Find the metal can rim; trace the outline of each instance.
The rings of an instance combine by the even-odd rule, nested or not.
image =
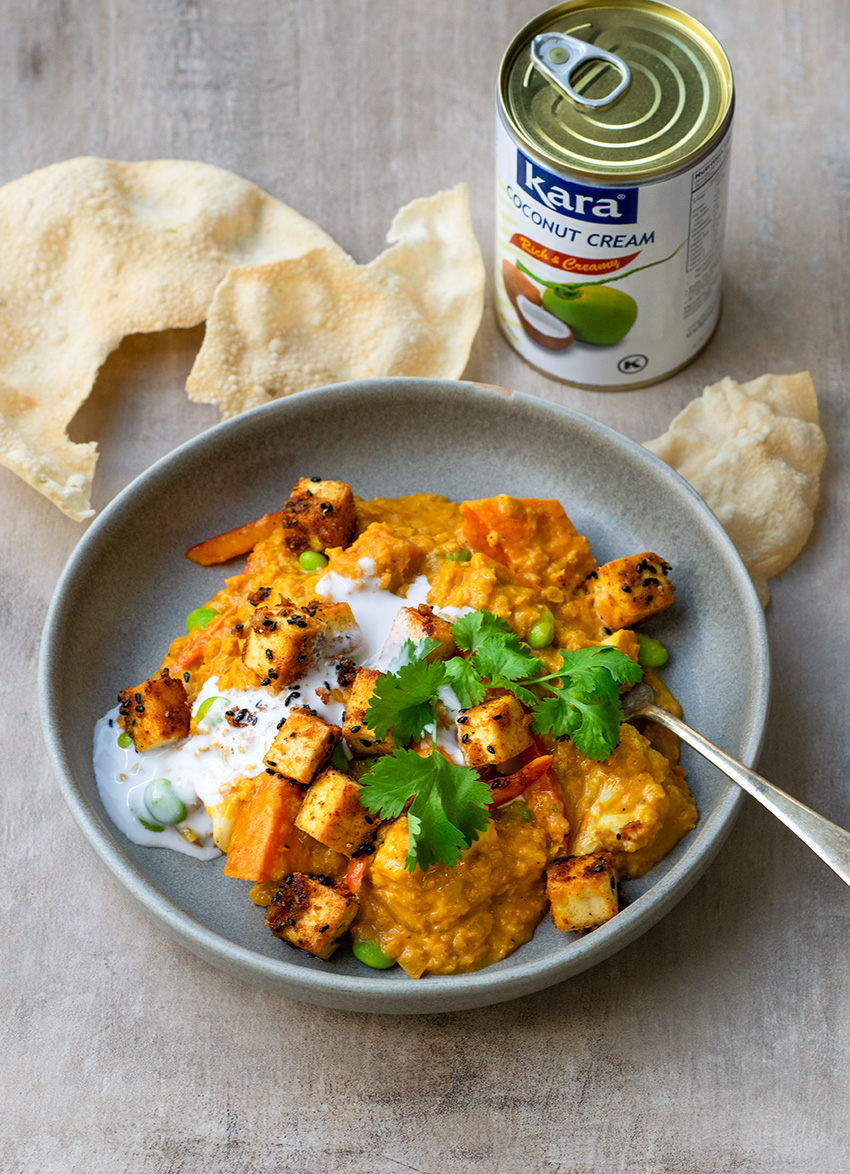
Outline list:
[[[599,184],[621,185],[627,183],[638,185],[666,180],[691,168],[704,156],[710,153],[730,130],[735,105],[734,77],[730,61],[720,42],[702,22],[663,0],[641,0],[638,6],[623,4],[622,8],[637,7],[645,11],[650,10],[676,23],[676,18],[686,18],[690,29],[698,32],[715,62],[726,89],[725,108],[714,131],[686,154],[669,165],[631,171],[597,170],[569,165],[550,156],[531,140],[524,129],[513,116],[507,98],[507,85],[515,59],[537,33],[547,28],[560,15],[601,7],[600,0],[567,0],[547,9],[527,23],[511,40],[501,60],[497,86],[497,109],[506,129],[524,149],[532,152],[539,161],[564,173]]]

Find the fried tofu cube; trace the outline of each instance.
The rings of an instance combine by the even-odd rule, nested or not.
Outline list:
[[[342,728],[345,741],[354,753],[366,756],[376,756],[390,753],[395,749],[391,733],[381,740],[377,739],[375,732],[366,723],[366,714],[377,683],[382,674],[376,670],[367,668],[360,668],[355,677],[346,707]]]
[[[309,549],[320,551],[330,547],[346,547],[352,542],[356,525],[356,511],[353,493],[349,484],[338,481],[301,477],[295,484],[282,512],[282,526],[287,546],[296,553]]]
[[[246,625],[246,637],[242,651],[242,659],[245,665],[258,674],[262,683],[275,693],[299,679],[307,670],[324,644],[324,624],[307,610],[288,605],[276,610],[260,607],[255,610]]]
[[[273,935],[300,949],[325,960],[331,957],[340,939],[348,930],[358,911],[358,899],[344,886],[329,886],[316,878],[301,872],[294,872],[285,878],[267,909],[265,922]]]
[[[269,772],[294,781],[303,787],[308,786],[330,756],[342,736],[340,727],[329,724],[306,708],[292,709],[278,731],[264,758],[264,763]]]
[[[510,694],[504,694],[460,713],[456,720],[459,742],[468,766],[478,767],[502,764],[520,754],[532,744],[532,738],[529,729],[530,715],[526,713],[517,698]]]
[[[673,603],[675,589],[667,577],[671,567],[656,554],[646,552],[615,560],[600,567],[588,584],[597,612],[604,625],[612,629],[630,627],[664,610]]]
[[[321,651],[326,658],[335,659],[347,657],[361,645],[363,636],[349,603],[320,603],[314,600],[306,608],[307,613],[320,622],[324,629]]]
[[[379,663],[389,669],[402,650],[406,641],[411,641],[417,647],[426,640],[436,640],[438,646],[428,653],[425,659],[431,662],[448,659],[457,653],[457,647],[452,635],[450,623],[435,614],[426,603],[415,608],[404,607],[399,610],[386,639],[380,655]]]
[[[550,915],[557,929],[561,932],[590,930],[603,924],[618,913],[618,879],[612,856],[607,851],[556,859],[546,870],[546,891],[550,904]]]
[[[166,668],[159,677],[146,680],[134,688],[123,688],[119,695],[119,724],[132,739],[137,752],[142,752],[155,746],[167,744],[189,736],[190,731],[191,709],[183,682],[178,678],[172,678]]]
[[[371,854],[379,820],[366,810],[359,802],[360,787],[352,778],[343,772],[331,767],[323,771],[308,790],[295,821],[296,827],[324,845],[349,857]]]

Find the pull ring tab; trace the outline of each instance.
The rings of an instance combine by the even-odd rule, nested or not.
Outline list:
[[[630,84],[631,74],[628,64],[614,54],[563,33],[551,32],[539,34],[532,40],[531,54],[534,65],[567,97],[575,103],[590,109],[599,109],[610,105],[617,100]],[[571,83],[572,75],[579,66],[593,60],[601,60],[614,67],[621,75],[620,83],[607,95],[599,99],[590,99],[574,90]]]

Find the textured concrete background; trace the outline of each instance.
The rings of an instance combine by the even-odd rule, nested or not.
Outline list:
[[[501,1007],[449,1016],[373,1018],[300,1006],[231,980],[194,958],[147,922],[92,855],[60,800],[36,719],[36,662],[42,618],[60,570],[83,530],[0,468],[0,596],[8,651],[0,680],[4,708],[0,834],[3,1052],[0,1169],[16,1174],[305,1171],[551,1174],[803,1174],[850,1170],[850,970],[847,963],[850,892],[797,841],[750,801],[716,863],[682,904],[641,940],[603,965],[546,993]],[[377,254],[396,208],[465,179],[487,264],[492,264],[493,91],[499,59],[511,36],[542,6],[527,0],[261,0],[133,3],[129,0],[0,0],[0,183],[57,160],[90,153],[125,159],[185,156],[231,167],[316,220],[361,262]],[[580,410],[640,441],[655,435],[707,381],[810,369],[830,447],[816,529],[804,554],[774,585],[768,623],[776,679],[761,772],[836,821],[850,827],[846,675],[848,399],[848,15],[844,0],[695,0],[687,6],[722,39],[734,62],[738,93],[722,324],[705,354],[682,374],[648,391],[604,395],[567,389],[530,370],[503,344],[488,307],[466,376],[521,389]],[[159,456],[216,421],[214,409],[190,404],[182,390],[201,330],[130,339],[110,358],[71,432],[102,447],[94,497],[98,508]]]

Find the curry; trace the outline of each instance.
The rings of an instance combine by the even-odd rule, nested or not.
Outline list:
[[[502,496],[459,504],[429,493],[362,501],[342,482],[301,478],[283,509],[192,549],[188,556],[208,564],[248,553],[247,562],[191,620],[189,632],[173,642],[156,677],[122,692],[118,715],[106,717],[101,737],[123,746],[123,803],[139,839],[209,856],[224,851],[226,876],[248,882],[270,930],[290,945],[327,960],[348,936],[356,955],[371,966],[399,964],[410,977],[468,972],[497,962],[530,940],[547,909],[559,930],[587,932],[617,914],[619,881],[647,873],[697,822],[697,811],[678,761],[678,743],[662,728],[614,723],[613,741],[601,751],[562,731],[584,709],[595,719],[604,699],[580,694],[558,711],[570,664],[581,682],[598,662],[634,681],[644,672],[664,707],[681,712],[655,669],[639,666],[644,646],[634,627],[674,600],[666,563],[649,551],[600,566],[558,502]],[[100,791],[114,798],[120,785],[105,781]],[[111,768],[102,754],[98,785]]]

